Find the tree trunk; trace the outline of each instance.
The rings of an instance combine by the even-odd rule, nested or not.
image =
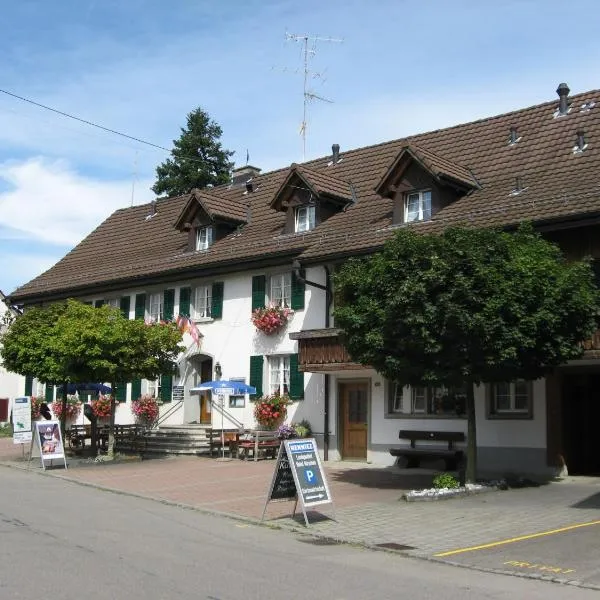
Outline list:
[[[467,389],[466,407],[467,413],[467,452],[466,481],[469,483],[475,483],[477,471],[477,451],[476,428],[475,396],[474,391],[474,386],[472,382],[467,382]]]
[[[115,438],[114,434],[115,424],[116,402],[117,388],[116,384],[111,382],[111,386],[112,390],[111,395],[111,408],[109,422],[108,454],[109,459],[113,460],[114,456],[114,452]]]

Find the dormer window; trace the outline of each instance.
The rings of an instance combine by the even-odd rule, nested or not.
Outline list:
[[[430,189],[425,191],[411,192],[406,194],[405,203],[405,222],[407,223],[419,221],[431,220],[431,193]]]
[[[196,250],[206,250],[212,245],[214,237],[214,230],[213,226],[206,226],[204,227],[199,227],[196,231]]]
[[[299,206],[295,210],[295,232],[302,232],[309,231],[315,228],[315,205]]]

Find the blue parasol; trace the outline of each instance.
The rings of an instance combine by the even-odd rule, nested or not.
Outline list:
[[[74,394],[77,392],[100,393],[104,394],[108,394],[112,393],[112,388],[104,384],[94,383],[67,383],[67,394]],[[58,392],[61,393],[63,388],[62,384],[61,386],[58,386]]]

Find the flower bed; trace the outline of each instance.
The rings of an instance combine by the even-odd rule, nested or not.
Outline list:
[[[252,321],[257,329],[268,335],[274,334],[283,328],[286,324],[291,313],[290,309],[278,306],[272,306],[268,307],[255,309],[252,314]]]
[[[255,419],[259,426],[271,429],[277,426],[283,422],[287,415],[287,407],[291,402],[288,396],[274,395],[261,397],[255,401],[254,414]]]

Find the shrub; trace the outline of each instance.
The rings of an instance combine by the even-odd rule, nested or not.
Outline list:
[[[448,488],[450,489],[459,487],[459,483],[456,477],[450,473],[440,473],[434,477],[433,482],[433,487],[437,489]]]

